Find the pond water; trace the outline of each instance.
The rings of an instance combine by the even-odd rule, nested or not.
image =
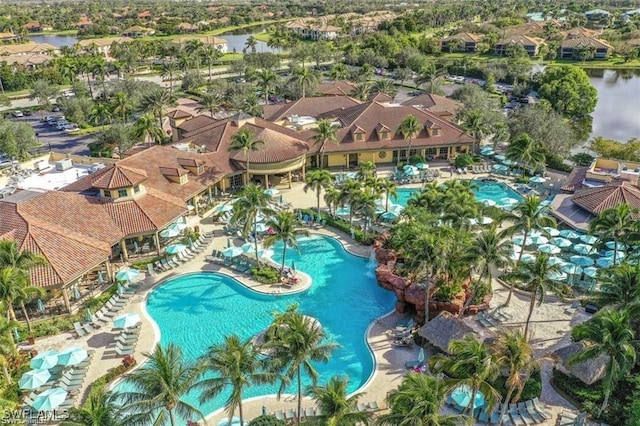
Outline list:
[[[78,42],[78,37],[71,35],[54,35],[34,34],[30,34],[29,37],[32,42],[39,43],[46,43],[54,46],[59,48],[63,46],[67,46],[71,47]]]
[[[242,53],[242,52],[246,45],[245,44],[248,37],[256,33],[248,33],[238,34],[230,33],[228,34],[222,34],[217,37],[227,40],[229,53]],[[279,49],[273,49],[267,45],[267,43],[262,41],[258,41],[256,47],[256,52],[262,53],[267,52],[278,53],[282,51]]]

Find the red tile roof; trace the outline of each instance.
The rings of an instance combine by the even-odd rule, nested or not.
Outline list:
[[[402,105],[409,106],[419,106],[434,112],[438,113],[438,115],[455,115],[457,112],[463,105],[455,100],[435,94],[427,93],[414,97],[413,97],[402,103]]]
[[[143,170],[126,167],[117,163],[112,166],[101,170],[89,176],[93,182],[92,185],[94,188],[105,189],[116,189],[120,188],[131,187],[144,181],[147,177],[146,172]]]
[[[605,210],[615,207],[620,204],[627,203],[631,208],[640,209],[640,189],[638,186],[626,181],[616,181],[601,187],[591,188],[585,188],[578,191],[571,198],[575,204],[596,215]],[[634,215],[634,219],[640,219],[640,215]]]
[[[302,98],[296,101],[278,104],[266,105],[263,108],[263,115],[264,119],[273,122],[283,120],[290,116],[296,115],[299,116],[314,116],[330,111],[341,108],[347,108],[361,103],[362,102],[348,96],[333,96],[331,97],[310,97]]]
[[[354,83],[345,81],[336,81],[328,83],[321,83],[317,84],[316,89],[316,93],[326,96],[339,96],[350,95],[354,93],[356,86]]]
[[[174,109],[176,110],[171,111],[166,114],[167,117],[175,119],[188,118],[193,117],[193,115],[189,112],[179,108]]]

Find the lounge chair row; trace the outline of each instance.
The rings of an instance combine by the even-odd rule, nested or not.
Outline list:
[[[568,411],[563,410],[558,416],[556,426],[583,426],[586,421],[586,411],[578,414]]]
[[[115,351],[117,355],[122,356],[130,355],[134,353],[135,349],[140,333],[140,326],[128,328],[120,332],[116,339]]]
[[[201,234],[198,240],[194,241],[191,246],[186,248],[180,252],[170,257],[156,261],[153,267],[147,266],[149,273],[155,276],[155,272],[164,272],[177,267],[193,259],[207,248],[214,237]]]
[[[507,426],[511,425],[520,426],[545,423],[552,418],[552,414],[539,402],[538,398],[533,398],[535,399],[516,403],[509,404],[508,411],[503,419],[502,424]],[[481,422],[492,424],[500,424],[500,413],[498,408],[492,413],[487,413],[482,406],[474,410],[474,417]],[[455,407],[457,405],[451,404]]]
[[[491,166],[487,164],[483,164],[479,165],[474,165],[467,167],[467,170],[474,174],[483,173],[487,173],[491,172]]]
[[[491,327],[503,322],[512,320],[512,316],[498,308],[491,312],[486,312],[482,311],[477,313],[477,319],[483,327]]]
[[[93,315],[94,317],[93,321],[82,324],[79,322],[74,322],[74,330],[78,338],[82,337],[93,332],[97,328],[105,327],[111,323],[114,317],[118,315],[121,310],[125,307],[128,302],[128,298],[133,294],[129,291],[125,291],[122,295],[114,294],[107,302],[104,306]]]

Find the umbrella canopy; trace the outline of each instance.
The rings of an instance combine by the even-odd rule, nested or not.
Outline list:
[[[420,363],[424,362],[425,358],[424,348],[422,346],[419,351],[417,359]]]
[[[547,262],[548,265],[559,265],[566,263],[562,258],[554,256],[550,256]]]
[[[414,166],[419,170],[425,170],[429,168],[429,165],[425,163],[419,163]]]
[[[249,242],[244,244],[239,248],[243,249],[241,250],[246,253],[256,249],[254,243]]]
[[[532,254],[528,253],[524,253],[521,258],[521,262],[526,263],[534,263],[536,259],[536,256]]]
[[[560,233],[561,232],[557,229],[552,227],[543,227],[542,229],[547,236],[554,237],[558,237]]]
[[[591,266],[595,263],[594,262],[591,258],[584,256],[571,256],[570,259],[571,263],[572,263],[579,266]]]
[[[390,204],[389,207],[389,211],[399,214],[403,212],[405,208],[404,207],[404,206],[397,204]]]
[[[578,238],[584,243],[593,245],[594,244],[598,241],[598,238],[594,236],[585,234],[586,235],[582,235]]]
[[[344,207],[336,209],[336,215],[341,216],[347,216],[349,215],[351,211],[349,207]]]
[[[496,206],[497,203],[494,200],[488,199],[484,200],[481,202],[486,206],[491,207]]]
[[[485,147],[487,148],[483,148],[480,152],[481,155],[486,156],[494,155],[495,151],[489,147]]]
[[[58,365],[66,366],[70,366],[79,364],[86,359],[87,359],[88,355],[87,351],[81,347],[73,347],[62,350],[59,354],[58,357]]]
[[[522,246],[523,244],[523,242],[525,242],[524,246],[531,245],[533,244],[532,238],[528,237],[527,236],[526,243],[524,237],[525,236],[519,235],[517,236],[516,236],[511,239],[512,243],[518,245],[518,246]]]
[[[607,268],[613,265],[614,263],[613,258],[611,257],[601,257],[596,260],[595,264],[600,267],[603,268]]]
[[[482,225],[486,225],[491,224],[495,221],[492,218],[488,217],[482,217],[478,219],[478,222]]]
[[[502,164],[509,166],[512,166],[516,164],[515,162],[508,159],[504,159],[506,160],[502,160]]]
[[[538,236],[532,236],[531,239],[532,243],[536,245],[548,244],[549,242],[548,238],[544,236],[540,235]],[[527,240],[529,238],[528,236]]]
[[[587,244],[575,244],[577,245],[573,246],[573,250],[577,253],[584,255],[590,255],[595,253],[597,251],[591,245]]]
[[[582,267],[579,266],[572,263],[568,263],[561,266],[561,270],[566,273],[568,274],[575,275],[582,273]]]
[[[269,226],[263,223],[257,223],[255,227],[254,226],[254,231],[260,233],[268,232]]]
[[[535,229],[533,229],[529,231],[528,236],[532,237],[537,236],[543,236],[543,235],[542,231]]]
[[[381,215],[381,218],[385,220],[394,220],[398,218],[399,217],[396,213],[389,211],[390,212],[386,212]]]
[[[505,157],[507,156],[500,154],[497,155],[496,154],[494,158],[499,161],[503,161],[507,158]]]
[[[232,246],[234,247],[228,247],[223,250],[222,251],[223,256],[228,257],[235,257],[239,256],[243,254],[243,250],[239,247],[238,247]]]
[[[171,245],[166,248],[166,252],[170,254],[176,254],[181,252],[186,249],[186,245],[182,244],[175,244]]]
[[[595,278],[597,274],[597,271],[598,269],[594,267],[585,267],[587,268],[583,268],[583,273],[587,276],[591,278]]]
[[[40,394],[35,397],[31,406],[34,410],[39,411],[52,411],[63,403],[67,398],[67,391],[61,388],[57,387],[46,390]]]
[[[546,182],[546,178],[537,176],[535,176],[531,178],[530,177],[529,181],[535,183],[542,183]]]
[[[560,236],[564,238],[571,239],[576,239],[580,237],[580,234],[572,230],[561,230],[560,232]]]
[[[471,398],[473,393],[469,387],[465,385],[462,385],[453,390],[451,394],[451,399],[455,402],[458,407],[465,408],[469,406],[471,402]],[[485,400],[484,395],[479,390],[476,394],[475,400],[473,402],[473,409],[481,407],[485,404]]]
[[[473,218],[469,218],[468,221],[470,225],[475,226],[479,224],[478,219]]]
[[[627,246],[625,243],[612,241],[608,241],[605,245],[608,249],[614,250],[615,249],[620,250],[624,250],[628,247]]]
[[[38,299],[37,302],[37,310],[42,313],[45,312],[46,308],[43,301],[40,299]]]
[[[271,196],[275,196],[279,194],[280,192],[278,189],[274,188],[270,188],[265,190],[264,189],[264,194]]]
[[[36,369],[24,373],[19,382],[20,389],[35,389],[45,384],[51,377],[50,372],[46,369]]]
[[[49,350],[40,353],[35,357],[31,359],[30,366],[34,369],[49,369],[54,367],[58,362],[58,352],[54,350]]]
[[[350,173],[346,173],[346,178],[351,179],[356,179],[358,177],[358,173],[356,172],[348,172]]]
[[[131,281],[139,277],[139,271],[135,269],[131,268],[126,268],[116,273],[116,279],[120,281]]]
[[[605,257],[616,257],[616,259],[621,259],[625,257],[625,253],[622,251],[609,250],[605,251]]]
[[[219,204],[215,209],[216,212],[221,213],[228,212],[233,210],[233,205],[229,204]]]
[[[560,237],[556,237],[551,239],[551,243],[561,248],[565,248],[569,247],[573,244],[572,243],[569,239]]]
[[[407,165],[408,166],[404,166],[403,170],[406,175],[411,176],[417,176],[420,172],[415,166]]]
[[[538,248],[539,251],[544,253],[553,254],[557,254],[561,252],[560,248],[552,244],[541,244]]]
[[[164,238],[171,238],[176,236],[180,234],[180,231],[179,231],[171,226],[160,232],[160,236]]]
[[[548,278],[555,281],[565,281],[568,277],[567,273],[562,272],[558,271],[554,271],[550,273],[549,272]]]
[[[519,202],[517,199],[509,197],[505,197],[501,199],[500,198],[499,203],[502,205],[515,205],[519,203]]]
[[[121,329],[128,328],[140,323],[140,316],[135,313],[126,313],[128,314],[121,315],[117,317],[113,320],[113,324],[114,328]]]
[[[540,204],[541,207],[547,207],[551,205],[552,201],[548,199],[547,200],[543,200]]]
[[[492,166],[492,169],[498,171],[507,171],[509,168],[507,166],[499,164],[496,164]]]

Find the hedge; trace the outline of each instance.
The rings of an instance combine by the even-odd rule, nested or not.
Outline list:
[[[540,396],[542,392],[542,379],[540,369],[536,369],[531,375],[528,379],[521,395],[518,401],[524,401],[531,400],[535,398]],[[507,394],[507,390],[505,386],[506,378],[507,377],[501,376],[492,384],[501,395],[506,396]]]

